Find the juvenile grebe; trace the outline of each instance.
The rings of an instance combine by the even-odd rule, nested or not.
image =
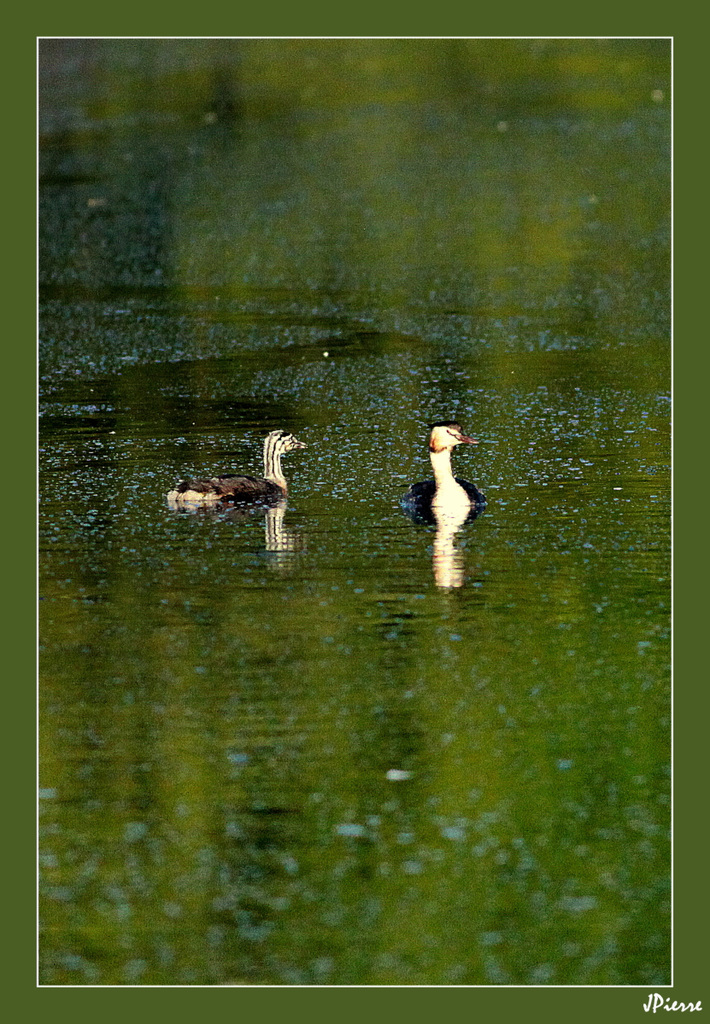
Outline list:
[[[264,478],[241,475],[223,475],[207,479],[182,480],[167,496],[168,504],[173,507],[180,507],[221,503],[250,503],[259,502],[276,503],[285,498],[288,488],[281,466],[281,455],[308,446],[284,430],[273,430],[264,440]]]
[[[465,512],[461,522],[468,518],[474,518],[486,503],[485,495],[473,484],[453,475],[451,467],[451,451],[459,444],[478,444],[474,439],[464,434],[460,425],[454,421],[442,421],[432,424],[429,445],[430,458],[435,479],[412,484],[402,499],[405,510],[414,517],[429,522],[437,522],[437,513],[446,510],[459,518],[459,511]]]

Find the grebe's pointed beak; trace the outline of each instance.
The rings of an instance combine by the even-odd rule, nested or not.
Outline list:
[[[460,443],[474,444],[478,444],[478,441],[475,439],[462,433],[457,433],[457,438]]]

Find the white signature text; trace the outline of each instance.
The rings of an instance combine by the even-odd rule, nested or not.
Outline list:
[[[658,993],[650,993],[647,1002],[643,1005],[646,1012],[650,1011],[654,1013],[659,1009],[663,1009],[667,1011],[698,1011],[702,1010],[701,1002],[693,1003],[673,1002],[668,998],[664,999],[662,995]]]

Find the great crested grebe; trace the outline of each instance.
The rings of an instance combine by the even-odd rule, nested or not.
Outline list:
[[[285,430],[274,430],[267,435],[264,442],[264,478],[241,475],[222,475],[207,479],[182,480],[167,496],[168,504],[173,507],[235,503],[246,503],[265,502],[271,504],[282,500],[287,496],[288,486],[281,467],[281,456],[293,450],[308,446]]]
[[[431,425],[429,444],[430,458],[435,479],[412,484],[402,499],[405,509],[415,517],[432,523],[437,520],[437,512],[450,511],[459,519],[459,512],[465,512],[461,522],[468,518],[474,518],[487,502],[485,496],[474,484],[453,475],[451,467],[451,452],[459,444],[478,444],[474,439],[464,434],[461,426],[456,421],[440,421]]]

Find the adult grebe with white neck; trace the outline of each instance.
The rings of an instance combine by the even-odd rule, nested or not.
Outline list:
[[[435,479],[412,484],[402,499],[403,506],[412,518],[435,524],[442,513],[451,514],[461,522],[475,518],[486,506],[486,498],[476,485],[454,475],[451,466],[451,454],[454,448],[461,444],[478,444],[476,440],[464,434],[462,427],[455,421],[440,421],[432,424],[429,442],[429,453]]]

